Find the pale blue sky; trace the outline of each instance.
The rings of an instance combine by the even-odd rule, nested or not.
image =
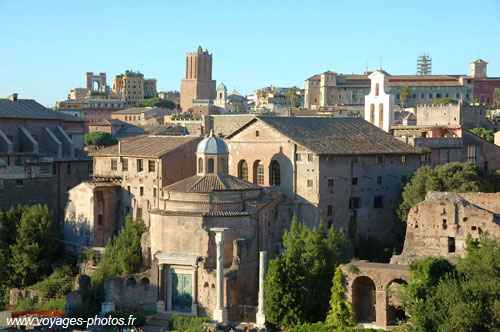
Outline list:
[[[468,74],[468,63],[480,57],[489,62],[488,76],[500,76],[500,0],[375,1],[371,0],[347,1],[205,1],[178,1],[74,0],[56,1],[0,0],[0,98],[17,91],[21,98],[33,98],[47,106],[53,106],[56,100],[64,100],[71,89],[84,86],[84,72],[107,72],[109,86],[112,77],[128,69],[138,70],[158,80],[158,90],[180,90],[180,80],[185,74],[185,52],[194,52],[199,44],[214,54],[213,75],[218,85],[222,80],[230,90],[234,88],[244,94],[271,84],[278,86],[304,86],[304,79],[327,70],[343,73],[363,73],[367,63],[370,71],[378,67],[380,56],[385,70],[393,74],[415,74],[416,58],[421,52],[429,52],[433,60],[433,74]]]

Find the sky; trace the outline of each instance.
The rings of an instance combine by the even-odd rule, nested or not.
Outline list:
[[[381,65],[390,74],[415,74],[417,56],[424,51],[432,56],[432,74],[469,74],[469,63],[480,57],[488,62],[488,77],[500,76],[500,0],[445,0],[393,1],[385,0],[275,1],[230,1],[184,0],[180,1],[118,0],[0,0],[0,99],[17,92],[20,98],[33,99],[50,108],[59,100],[65,100],[71,89],[85,86],[85,72],[107,72],[107,85],[112,85],[111,79],[127,69],[139,70],[148,78],[157,78],[157,91],[180,90],[180,81],[185,75],[185,53],[196,51],[199,44],[213,54],[213,77],[219,84],[222,80],[230,92],[234,89],[243,94],[251,94],[254,90],[270,85],[303,87],[307,78],[325,71],[362,74],[366,69],[373,70]]]

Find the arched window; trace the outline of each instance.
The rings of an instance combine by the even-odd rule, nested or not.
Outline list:
[[[271,174],[270,185],[279,186],[281,181],[280,180],[280,166],[278,162],[279,161],[273,160],[271,163]]]
[[[222,91],[219,95],[219,99],[222,99]]]
[[[241,179],[248,181],[248,165],[246,161],[245,160],[241,160],[239,163],[238,168],[238,177]]]
[[[379,103],[379,128],[383,128],[383,124],[385,122],[383,121],[384,111],[383,106],[385,106],[381,103],[380,105]]]
[[[219,158],[218,163],[218,173],[224,173],[225,171],[225,158],[221,157],[223,158]]]
[[[375,90],[375,96],[379,96],[379,83],[376,83]]]
[[[253,169],[253,176],[254,174],[253,182],[259,185],[264,185],[264,164],[259,160],[260,161],[255,161]]]
[[[370,106],[370,121],[373,125],[375,121],[375,106],[376,105],[372,104]]]
[[[207,173],[214,173],[214,160],[213,158],[209,158],[208,161],[207,169]]]
[[[199,158],[198,163],[198,168],[199,168],[198,172],[201,173],[203,172],[203,159],[201,158]]]

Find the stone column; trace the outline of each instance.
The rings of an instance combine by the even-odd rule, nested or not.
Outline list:
[[[197,299],[197,271],[198,267],[196,263],[193,267],[192,282],[192,314],[196,316],[197,316],[197,306],[198,308]]]
[[[265,268],[266,258],[267,254],[266,251],[260,251],[259,272],[259,282],[258,305],[258,311],[256,315],[256,324],[259,328],[263,328],[265,325],[264,302],[264,290]]]
[[[220,323],[226,322],[228,320],[227,315],[227,311],[224,307],[224,287],[223,268],[224,258],[223,260],[224,242],[224,232],[228,228],[212,228],[211,231],[215,232],[215,238],[217,249],[216,279],[216,306],[213,312],[213,319]]]
[[[379,287],[381,288],[376,290],[376,302],[375,306],[376,316],[376,320],[375,322],[377,326],[383,328],[387,326],[387,293],[383,287]]]

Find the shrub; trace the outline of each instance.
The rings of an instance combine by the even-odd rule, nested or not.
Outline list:
[[[28,288],[33,289],[38,291],[40,296],[45,298],[52,297],[59,297],[68,293],[73,289],[73,283],[71,277],[73,272],[71,266],[67,265],[64,265],[60,267],[55,269],[54,272],[45,279]]]
[[[170,329],[174,330],[194,332],[203,332],[204,330],[203,323],[207,323],[213,321],[207,317],[188,317],[173,315],[169,322]]]
[[[18,301],[16,308],[17,311],[30,310],[34,310],[35,308],[35,304],[33,300],[29,297],[25,297],[27,298],[19,298]]]
[[[297,325],[286,331],[291,332],[382,332],[382,330],[367,328],[340,327],[323,322],[319,322],[312,324],[308,323]]]

